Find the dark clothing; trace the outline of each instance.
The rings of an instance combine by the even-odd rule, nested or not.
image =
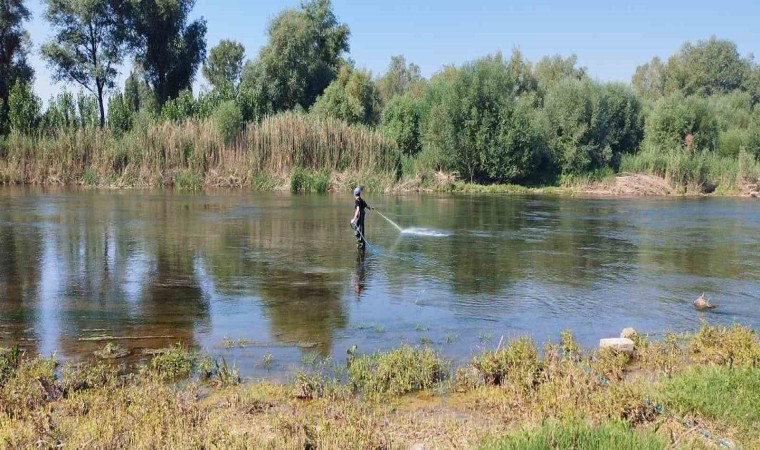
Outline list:
[[[370,207],[362,198],[356,198],[354,212],[358,206],[359,210],[359,213],[355,227],[355,233],[357,240],[357,247],[362,251],[366,246],[366,241],[364,238],[366,237],[366,233],[364,225],[365,213],[365,209]]]
[[[369,205],[361,198],[356,198],[355,201],[355,206],[354,211],[358,206],[359,210],[359,215],[357,221],[358,224],[362,224],[363,226],[365,215],[365,209],[369,207]]]

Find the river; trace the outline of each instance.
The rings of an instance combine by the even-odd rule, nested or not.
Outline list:
[[[366,200],[403,229],[403,233],[374,212],[367,216],[367,237],[371,245],[363,256],[357,252],[350,222],[353,200],[350,194],[302,195],[232,191],[186,194],[163,191],[105,191],[4,187],[0,189],[0,347],[18,343],[27,350],[74,361],[86,359],[112,339],[133,352],[126,362],[140,361],[145,350],[180,343],[223,356],[246,376],[285,377],[306,360],[331,355],[339,363],[353,344],[362,352],[392,347],[402,342],[431,344],[452,360],[463,361],[483,347],[496,346],[500,340],[528,333],[539,344],[568,328],[587,347],[630,326],[650,334],[697,329],[702,318],[711,323],[742,323],[760,329],[760,201],[716,198],[644,198],[638,199],[414,194],[366,196]],[[694,311],[692,301],[702,293],[720,307],[704,314]],[[272,354],[271,368],[262,363],[265,354]]]

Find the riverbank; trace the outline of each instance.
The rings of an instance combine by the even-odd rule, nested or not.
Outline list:
[[[632,356],[610,351],[581,350],[569,333],[563,333],[558,343],[546,343],[540,352],[528,338],[515,339],[474,355],[471,364],[453,369],[433,348],[406,346],[366,356],[351,349],[345,367],[324,359],[300,370],[288,384],[257,381],[240,382],[237,372],[224,361],[177,348],[166,350],[124,376],[110,359],[74,367],[57,367],[54,359],[6,350],[0,360],[0,440],[5,448],[53,447],[76,448],[411,448],[511,448],[576,446],[580,448],[749,448],[760,445],[760,347],[756,331],[737,325],[727,328],[704,325],[696,333],[687,335],[666,334],[660,341],[634,334],[635,349]],[[118,353],[112,345],[102,356]]]
[[[303,114],[283,113],[246,126],[231,133],[221,129],[212,120],[198,121],[142,123],[127,132],[117,133],[108,129],[84,128],[32,134],[11,133],[0,141],[0,184],[78,186],[114,189],[141,188],[172,188],[189,191],[217,188],[241,188],[262,191],[287,190],[297,192],[347,191],[359,184],[374,192],[399,192],[426,191],[447,192],[625,196],[710,195],[751,197],[759,195],[760,164],[754,156],[741,152],[738,157],[725,157],[712,152],[688,153],[681,149],[670,151],[644,150],[622,156],[619,174],[609,169],[596,173],[555,179],[542,185],[482,184],[467,182],[455,173],[441,171],[422,154],[414,157],[401,154],[393,140],[381,130]]]

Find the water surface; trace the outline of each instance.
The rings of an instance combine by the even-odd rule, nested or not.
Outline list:
[[[247,376],[283,376],[297,367],[304,356],[314,352],[340,360],[354,343],[364,352],[406,343],[429,343],[454,360],[464,360],[484,346],[495,346],[500,339],[528,333],[538,342],[557,337],[560,330],[570,328],[584,345],[592,345],[601,337],[615,336],[627,325],[651,333],[696,329],[702,316],[690,304],[702,292],[721,307],[703,316],[711,323],[743,323],[760,329],[760,201],[732,199],[586,199],[547,197],[424,195],[368,196],[366,200],[400,225],[404,233],[372,212],[367,218],[367,238],[372,245],[364,256],[357,253],[349,223],[353,201],[349,195],[307,196],[239,191],[190,194],[164,192],[52,191],[8,187],[0,189],[0,347],[18,343],[30,350],[74,360],[90,358],[106,342],[98,339],[110,335],[134,353],[127,361],[138,360],[143,350],[182,343],[223,355]],[[257,343],[245,348],[219,348],[226,338]],[[271,372],[263,367],[262,357],[269,352],[274,356]]]

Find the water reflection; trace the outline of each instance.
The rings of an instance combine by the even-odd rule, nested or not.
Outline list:
[[[587,344],[626,325],[650,331],[694,328],[699,320],[690,307],[693,297],[704,291],[722,307],[711,319],[727,323],[736,320],[760,327],[760,204],[735,200],[632,200],[531,197],[407,195],[370,199],[402,226],[438,230],[427,235],[403,234],[374,214],[367,218],[374,246],[365,255],[355,252],[351,230],[344,225],[352,203],[341,196],[298,196],[234,192],[194,195],[148,192],[41,191],[4,188],[0,191],[0,347],[19,342],[33,351],[56,352],[65,358],[86,358],[110,336],[132,349],[135,360],[143,349],[179,343],[213,349],[225,335],[269,344],[288,365],[312,343],[323,356],[357,344],[364,350],[420,339],[420,329],[434,342],[443,342],[446,334],[477,336],[482,331],[506,335],[529,332],[539,340],[571,327]],[[476,342],[464,340],[443,349],[457,357],[466,356]],[[231,351],[243,369],[256,352]]]

